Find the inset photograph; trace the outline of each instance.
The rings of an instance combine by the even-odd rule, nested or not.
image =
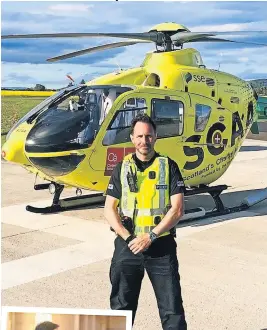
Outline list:
[[[130,311],[95,310],[60,309],[34,308],[3,307],[3,315],[1,327],[2,330],[90,330],[131,330],[131,321],[132,317]]]

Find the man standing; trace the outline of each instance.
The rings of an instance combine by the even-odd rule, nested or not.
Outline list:
[[[108,188],[104,214],[109,223],[117,235],[115,242],[115,249],[110,270],[110,277],[112,288],[110,299],[111,308],[117,310],[132,310],[134,322],[141,285],[145,269],[153,286],[156,297],[163,330],[187,330],[181,294],[180,280],[176,250],[177,245],[172,234],[172,229],[178,222],[183,213],[184,183],[177,164],[167,157],[162,156],[155,152],[154,147],[156,140],[156,126],[149,116],[141,114],[135,117],[132,122],[131,131],[131,138],[136,150],[135,154],[128,155],[117,165],[112,174]]]

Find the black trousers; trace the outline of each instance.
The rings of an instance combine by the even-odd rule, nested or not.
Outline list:
[[[137,309],[142,280],[144,276],[144,271],[146,270],[153,287],[156,297],[163,330],[187,330],[187,325],[185,319],[183,304],[181,295],[180,278],[178,270],[178,262],[176,254],[176,249],[173,253],[158,257],[144,253],[134,255],[128,247],[126,242],[118,236],[115,240],[115,249],[110,270],[110,278],[112,286],[112,290],[110,298],[111,309],[118,310],[131,310],[133,314],[132,323],[134,323],[135,314]]]

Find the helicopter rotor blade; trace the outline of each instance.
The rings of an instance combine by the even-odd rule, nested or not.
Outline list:
[[[172,41],[173,41],[175,45],[182,45],[183,43],[203,41],[212,41],[217,42],[221,41],[226,42],[240,43],[249,44],[253,44],[257,45],[266,46],[267,42],[266,43],[262,43],[239,41],[221,38],[216,36],[221,35],[226,35],[230,37],[233,36],[240,36],[244,37],[248,36],[256,36],[256,35],[260,36],[265,35],[267,36],[267,31],[231,31],[227,32],[180,32],[176,33],[170,37]]]
[[[169,32],[164,32],[153,30],[142,33],[60,33],[38,34],[3,35],[1,39],[7,39],[24,38],[28,39],[37,38],[70,38],[93,37],[110,37],[131,39],[135,39],[135,41],[131,40],[124,42],[118,42],[90,48],[67,54],[51,58],[46,61],[52,62],[98,51],[131,45],[143,42],[153,42],[158,46],[164,47],[164,51],[171,51],[173,46],[181,46],[185,43],[194,42],[229,42],[263,46],[267,46],[267,42],[263,43],[250,42],[231,40],[231,36],[241,36],[241,38],[258,35],[259,36],[267,35],[267,31],[235,31],[213,32],[192,32],[183,30],[172,34]],[[227,36],[227,39],[218,37],[219,36]]]
[[[182,44],[186,42],[190,42],[195,40],[196,39],[210,36],[214,36],[214,34],[206,32],[205,33],[191,32],[178,32],[170,37],[172,41],[176,43],[177,45],[178,43]]]
[[[139,43],[151,43],[148,41],[135,40],[135,41],[118,42],[114,43],[107,44],[93,47],[77,51],[65,54],[47,59],[48,62],[54,62],[69,58],[77,57],[78,56],[91,53],[100,51],[110,49],[127,46],[133,45]]]
[[[48,38],[70,38],[93,37],[112,37],[121,38],[134,39],[158,42],[162,41],[162,37],[164,33],[151,31],[152,32],[140,33],[62,33],[40,34],[24,34],[8,35],[4,35],[3,34],[2,39],[17,39]]]
[[[263,34],[267,35],[267,31],[228,31],[216,32],[212,31],[214,32],[206,32],[214,35],[229,35],[234,36],[245,35],[250,36]],[[204,33],[206,33],[204,32],[197,32],[201,34]]]
[[[265,44],[263,43],[247,42],[231,40],[222,38],[206,37],[202,37],[204,38],[194,39],[196,40],[186,41],[189,42],[228,42],[242,44],[252,45],[263,46],[267,46],[267,41]]]

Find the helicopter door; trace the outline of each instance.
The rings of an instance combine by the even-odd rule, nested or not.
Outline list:
[[[156,151],[164,155],[166,155],[178,162],[179,166],[182,166],[181,162],[183,158],[182,154],[183,142],[184,138],[187,134],[187,123],[188,117],[187,115],[189,107],[189,98],[187,93],[180,92],[176,92],[175,95],[156,95],[151,101],[151,117],[155,123],[157,128],[157,141],[155,147]]]
[[[132,94],[122,99],[114,113],[112,110],[113,117],[103,123],[102,129],[100,135],[96,138],[98,139],[96,147],[89,160],[91,166],[94,171],[103,171],[105,176],[109,176],[118,162],[121,161],[126,154],[134,151],[130,138],[130,128],[132,119],[137,115],[141,113],[147,113],[147,103],[144,97],[139,92],[136,96]]]

